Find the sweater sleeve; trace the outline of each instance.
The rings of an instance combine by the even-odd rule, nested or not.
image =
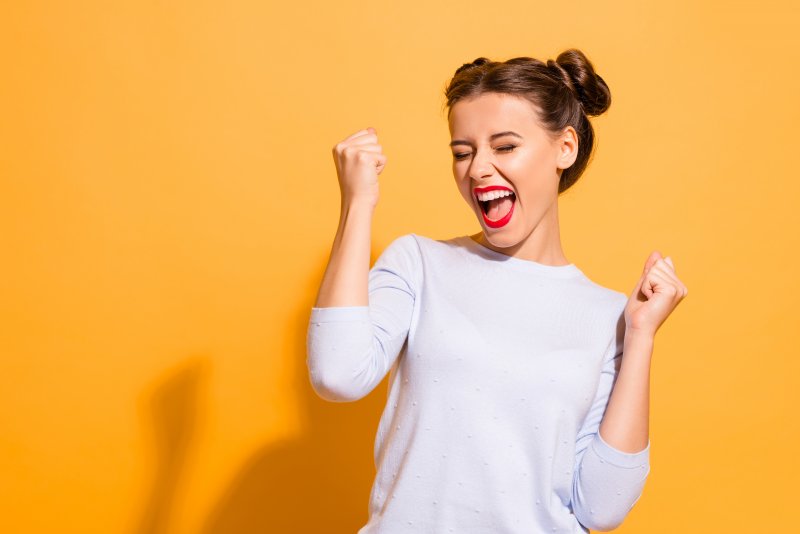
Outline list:
[[[317,394],[324,399],[333,402],[347,402],[361,399],[371,392],[382,380],[394,364],[406,340],[410,326],[415,302],[421,286],[422,267],[419,246],[412,233],[397,238],[389,244],[369,271],[368,282],[369,306],[312,307],[307,334],[307,365],[312,386]]]
[[[576,450],[576,461],[573,478],[572,499],[572,509],[579,522],[590,530],[606,531],[615,529],[620,525],[642,494],[646,479],[650,471],[649,456],[650,440],[643,450],[631,453],[620,450],[607,443],[599,433],[599,428],[620,368],[623,352],[625,325],[624,316],[620,315],[615,333],[606,351],[598,387],[594,400],[577,437]]]

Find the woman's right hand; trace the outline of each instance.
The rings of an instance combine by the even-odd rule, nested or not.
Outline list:
[[[334,146],[333,151],[343,204],[348,205],[358,202],[362,202],[374,208],[378,201],[379,192],[378,187],[378,175],[382,172],[387,160],[377,139],[376,129],[371,127],[354,133]]]

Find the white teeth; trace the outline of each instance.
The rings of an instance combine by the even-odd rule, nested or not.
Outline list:
[[[482,201],[486,201],[506,196],[513,194],[510,190],[495,190],[490,192],[478,193],[477,196],[478,200]]]

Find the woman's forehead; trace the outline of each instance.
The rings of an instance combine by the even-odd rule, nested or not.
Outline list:
[[[460,101],[452,106],[448,122],[451,136],[467,138],[486,138],[498,132],[509,131],[532,134],[539,128],[538,119],[534,105],[526,99],[512,95],[489,93],[480,96]]]

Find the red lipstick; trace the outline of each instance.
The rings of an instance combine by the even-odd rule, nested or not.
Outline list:
[[[494,185],[490,186],[473,188],[473,193],[478,203],[484,221],[486,225],[492,228],[499,228],[505,226],[511,219],[516,203],[516,198],[515,198],[509,211],[505,216],[498,220],[494,221],[489,219],[480,206],[480,202],[477,198],[477,194],[480,193],[496,190],[505,190],[513,192],[513,190],[507,187],[498,185]]]

